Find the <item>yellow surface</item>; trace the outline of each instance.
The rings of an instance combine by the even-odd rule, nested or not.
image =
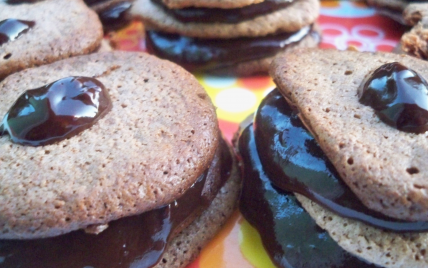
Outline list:
[[[241,224],[239,239],[240,239],[240,244],[242,252],[246,259],[250,262],[257,268],[277,268],[272,262],[270,258],[262,245],[262,243],[260,235],[255,228],[250,225],[246,220],[243,220]]]
[[[229,268],[233,267],[240,268],[251,268],[255,267],[242,257],[239,245],[239,238],[238,240],[240,224],[238,223],[243,220],[241,215],[237,210],[235,212],[224,227],[202,252],[199,258],[199,267],[208,268]]]

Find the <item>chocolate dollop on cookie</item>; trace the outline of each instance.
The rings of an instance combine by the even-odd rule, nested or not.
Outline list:
[[[12,141],[17,143],[36,146],[52,143],[74,135],[88,128],[92,125],[111,108],[111,102],[108,94],[103,84],[94,78],[84,77],[67,77],[36,89],[26,90],[17,100],[8,111],[3,119],[2,126],[2,135],[6,132],[10,135]]]
[[[10,41],[12,41],[16,39],[21,35],[25,33],[31,29],[35,25],[35,21],[29,21],[14,19],[8,19],[0,21],[0,46]]]
[[[428,130],[428,85],[424,78],[414,71],[403,65],[397,62],[391,62],[383,65],[377,69],[365,79],[358,90],[359,100],[362,104],[372,107],[383,122],[402,131],[417,133],[422,133]]]

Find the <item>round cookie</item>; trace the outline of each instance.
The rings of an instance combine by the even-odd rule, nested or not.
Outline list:
[[[103,33],[101,24],[96,14],[86,6],[83,0],[44,0],[32,4],[26,3],[10,5],[4,1],[0,1],[0,21],[8,19],[16,19],[30,21],[34,21],[35,25],[27,32],[18,37],[16,40],[10,41],[0,46],[0,80],[12,73],[27,68],[42,65],[73,56],[91,53],[98,48],[103,37]]]
[[[341,217],[327,210],[303,196],[298,194],[295,194],[300,203],[322,229],[326,230],[333,239],[343,248],[349,252],[377,265],[390,268],[405,268],[409,267],[416,268],[423,268],[428,266],[428,260],[425,256],[428,248],[428,233],[400,233],[388,232],[351,219]]]
[[[208,96],[195,78],[181,68],[143,53],[117,52],[100,53],[66,59],[52,64],[22,71],[6,78],[0,85],[1,93],[0,110],[3,115],[24,90],[39,87],[67,76],[85,76],[97,78],[108,89],[113,105],[112,110],[90,128],[73,137],[54,144],[36,147],[12,144],[8,136],[0,137],[0,145],[2,149],[0,198],[1,238],[36,238],[54,236],[95,224],[100,224],[129,215],[135,215],[169,203],[178,198],[199,176],[211,164],[218,142],[218,128],[214,108]]]
[[[137,0],[130,11],[134,16],[142,18],[147,28],[153,29],[165,32],[174,33],[190,37],[205,38],[221,38],[252,37],[263,36],[280,32],[293,32],[311,24],[318,18],[320,5],[318,0],[300,0],[293,3],[286,8],[271,13],[266,15],[259,16],[254,19],[234,24],[228,23],[183,23],[170,16],[159,7],[148,0]]]
[[[358,101],[357,90],[366,76],[385,63],[398,62],[417,72],[423,77],[428,77],[428,63],[410,56],[387,53],[366,53],[350,51],[311,49],[297,49],[295,51],[276,58],[271,65],[271,75],[281,92],[299,112],[299,116],[315,138],[344,181],[358,197],[366,207],[393,218],[414,221],[427,221],[428,199],[426,192],[428,185],[426,178],[428,171],[425,162],[428,151],[427,133],[417,134],[400,131],[382,122],[371,107],[362,104]]]

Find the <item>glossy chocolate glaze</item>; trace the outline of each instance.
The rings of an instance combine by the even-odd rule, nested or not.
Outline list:
[[[93,5],[107,2],[108,1],[110,0],[84,0],[85,3],[90,6]]]
[[[240,203],[240,210],[246,219],[259,231],[263,244],[275,265],[282,268],[369,268],[378,266],[369,264],[345,251],[329,236],[327,232],[318,227],[315,222],[304,210],[292,194],[273,187],[265,172],[267,169],[263,167],[258,156],[252,129],[252,124],[244,130],[239,139],[239,151],[244,161],[244,180]]]
[[[125,218],[109,223],[109,227],[99,235],[87,234],[81,230],[52,238],[23,241],[17,240],[0,240],[0,256],[4,259],[0,267],[17,268],[77,268],[92,267],[97,268],[150,267],[157,263],[164,250],[170,234],[174,226],[178,223],[173,217],[184,217],[189,212],[185,206],[181,207],[181,201],[166,206],[140,215]],[[206,176],[202,176],[186,193],[184,199],[189,198],[198,204]]]
[[[25,3],[30,4],[43,1],[44,0],[5,0],[6,3],[12,5],[23,4]]]
[[[210,201],[203,193],[208,179],[206,171],[181,198],[166,206],[135,216],[123,218],[109,223],[109,227],[98,235],[87,234],[81,230],[52,238],[32,240],[0,240],[0,267],[15,268],[135,268],[150,268],[159,262],[168,242],[172,238],[184,227],[183,223],[193,219],[196,213],[198,214],[209,205]],[[221,169],[230,175],[229,163],[224,160],[220,160]],[[230,154],[229,148],[223,142],[221,149],[223,155]],[[228,178],[222,178],[223,182]]]
[[[1,131],[2,135],[8,134],[13,142],[21,144],[36,146],[53,143],[72,136],[90,127],[102,116],[109,111],[112,105],[108,93],[103,84],[94,78],[84,77],[67,77],[36,89],[31,89],[24,92],[11,107],[2,120]]]
[[[193,7],[180,9],[170,9],[164,4],[162,0],[150,0],[154,3],[162,8],[168,14],[178,20],[185,23],[189,22],[208,23],[213,23],[217,22],[222,23],[236,23],[252,19],[258,16],[265,15],[284,8],[290,5],[295,0],[266,0],[260,3],[246,6],[241,8],[226,9],[216,8],[197,8]]]
[[[285,191],[290,191],[299,193],[341,216],[358,220],[383,229],[395,231],[428,231],[428,222],[409,222],[397,220],[366,208],[357,197],[341,179],[334,167],[325,155],[313,137],[306,129],[296,114],[277,89],[267,95],[258,108],[255,119],[255,132],[257,148],[263,148],[258,150],[260,158],[266,173],[274,184]]]
[[[311,27],[307,26],[297,32],[291,33],[283,33],[261,37],[254,38],[216,39],[202,39],[192,38],[171,34],[163,33],[155,31],[146,31],[146,45],[149,52],[156,55],[161,58],[167,59],[176,63],[191,71],[204,71],[218,69],[223,67],[232,66],[238,63],[263,58],[274,55],[288,46],[298,42],[308,34],[318,34],[313,32]]]
[[[29,21],[14,19],[8,19],[0,21],[0,46],[10,41],[12,41],[16,39],[23,34],[27,32],[33,27],[34,27],[35,23],[34,21]]]
[[[387,124],[399,130],[414,133],[423,133],[428,130],[428,85],[425,79],[416,72],[397,62],[382,65],[372,73],[368,75],[359,88],[358,93],[360,103],[372,107],[380,119]]]
[[[103,26],[104,32],[106,32],[118,30],[128,25],[132,21],[132,17],[129,11],[132,6],[132,3],[124,1],[125,2],[121,2],[114,4],[110,5],[104,9],[101,10],[98,14]]]

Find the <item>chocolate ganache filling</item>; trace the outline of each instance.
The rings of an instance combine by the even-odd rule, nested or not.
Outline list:
[[[84,0],[85,3],[90,6],[92,5],[104,3],[110,1],[108,0]]]
[[[212,197],[208,197],[206,193],[211,180],[220,180],[221,186],[228,178],[231,172],[231,157],[229,148],[223,140],[219,148],[224,159],[219,157],[213,161],[209,170],[202,174],[194,184],[180,198],[168,205],[139,215],[127,217],[108,223],[109,227],[98,235],[88,234],[81,230],[50,238],[30,240],[0,240],[0,267],[15,268],[133,268],[148,268],[154,266],[160,261],[168,242],[184,228],[210,204]],[[214,167],[220,167],[221,173],[214,174]]]
[[[0,127],[1,135],[8,134],[13,142],[26,145],[38,146],[53,143],[72,136],[92,126],[95,122],[109,111],[112,106],[108,93],[103,84],[95,78],[85,77],[67,77],[38,88],[25,91],[16,101],[11,107],[4,117]]]
[[[204,71],[218,69],[225,67],[232,66],[238,63],[263,58],[274,55],[285,48],[300,41],[306,36],[310,34],[319,39],[318,33],[312,30],[312,26],[307,26],[296,32],[290,33],[281,33],[274,35],[269,35],[264,37],[250,38],[218,39],[202,39],[186,37],[175,34],[164,33],[155,31],[146,31],[146,45],[149,52],[165,59],[175,62],[190,71]]]
[[[214,8],[198,8],[194,7],[178,9],[170,9],[164,4],[162,0],[150,0],[155,4],[161,7],[168,14],[178,20],[185,23],[191,22],[206,23],[213,23],[217,22],[222,23],[236,23],[252,19],[258,16],[265,15],[281,9],[285,8],[296,0],[266,0],[260,3],[254,4],[239,8],[228,9]]]
[[[43,0],[5,0],[6,3],[12,5],[24,4],[24,3],[28,4],[32,4],[38,2],[45,1]]]
[[[414,71],[397,62],[393,62],[382,65],[378,68],[367,77],[360,86],[358,90],[359,102],[373,108],[381,121],[399,130],[412,133],[425,133],[428,129],[428,84],[424,78]]]
[[[245,164],[243,174],[244,181],[240,201],[240,209],[245,218],[259,231],[264,246],[275,265],[282,268],[372,268],[378,267],[352,255],[340,247],[329,235],[326,231],[322,230],[300,205],[293,194],[274,187],[271,183],[259,158],[253,131],[251,124],[242,133],[239,139],[239,151]]]
[[[297,192],[341,216],[355,219],[386,230],[405,232],[428,231],[428,222],[408,222],[388,217],[378,212],[366,208],[358,198],[342,180],[332,164],[323,152],[313,137],[307,130],[298,117],[277,89],[267,95],[260,105],[255,117],[255,138],[261,162],[267,175],[275,185],[285,191]]]
[[[0,21],[0,46],[10,41],[16,40],[19,37],[23,34],[27,32],[33,27],[34,27],[35,23],[34,21],[30,21],[14,19],[8,19]]]

